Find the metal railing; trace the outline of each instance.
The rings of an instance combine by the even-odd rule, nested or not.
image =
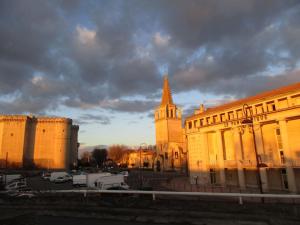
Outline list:
[[[243,198],[251,198],[268,199],[266,198],[275,199],[292,199],[290,200],[300,199],[300,194],[267,194],[245,193],[230,193],[196,192],[185,192],[163,191],[151,191],[129,190],[92,190],[83,189],[79,190],[55,190],[33,191],[26,192],[28,193],[38,194],[47,193],[81,193],[86,197],[88,193],[96,193],[125,194],[132,194],[147,195],[151,195],[154,202],[157,196],[161,195],[172,196],[198,196],[219,197],[236,198],[239,204],[243,205]],[[4,190],[0,193],[6,193]]]

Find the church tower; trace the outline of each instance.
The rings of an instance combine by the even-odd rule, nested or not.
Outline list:
[[[156,108],[155,113],[156,142],[157,156],[157,170],[183,170],[186,164],[186,156],[184,139],[184,130],[182,127],[181,114],[181,110],[173,103],[172,94],[169,86],[168,77],[164,75],[163,86],[161,104]]]

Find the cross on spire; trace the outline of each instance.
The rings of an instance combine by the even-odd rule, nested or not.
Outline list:
[[[168,76],[166,75],[164,76],[163,91],[162,95],[161,106],[162,106],[170,104],[174,104],[173,103],[171,92],[168,81]]]

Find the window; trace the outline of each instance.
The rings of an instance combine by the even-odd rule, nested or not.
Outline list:
[[[281,173],[282,183],[284,189],[288,189],[288,181],[287,176],[286,169],[281,169]]]
[[[234,115],[232,111],[230,112],[228,112],[228,116],[229,120],[230,120],[234,119]]]
[[[210,169],[210,180],[211,184],[216,184],[216,171],[214,169]]]
[[[173,110],[170,110],[171,116],[172,119],[173,117]]]
[[[197,126],[197,120],[194,120],[194,128],[198,127]]]
[[[275,132],[276,132],[277,145],[278,149],[278,150],[282,150],[283,149],[282,140],[280,128],[276,128]]]
[[[278,102],[278,108],[281,109],[289,107],[288,106],[288,102],[287,98],[281,98],[283,99],[279,99]]]
[[[264,112],[263,107],[263,106],[264,105],[260,104],[255,106],[256,112],[256,114],[260,114]]]
[[[221,121],[222,122],[226,121],[226,120],[224,112],[222,115],[221,113],[221,119],[220,117]]]
[[[192,122],[190,122],[192,121],[188,122],[188,128],[191,129],[192,129]]]
[[[217,123],[218,121],[217,115],[213,116],[213,123]]]
[[[243,118],[243,114],[242,109],[240,109],[236,111],[237,118]]]
[[[281,149],[280,154],[280,158],[281,164],[285,164],[285,158],[284,153]]]
[[[274,101],[270,101],[272,102],[268,102],[267,105],[268,112],[276,111],[276,107]]]
[[[209,125],[210,123],[210,117],[207,117],[206,120],[206,124]]]
[[[200,126],[203,126],[203,119],[200,119]]]
[[[178,152],[175,152],[175,159],[178,159]]]
[[[292,106],[296,105],[300,105],[300,95],[295,95],[291,97],[291,105],[294,105]]]

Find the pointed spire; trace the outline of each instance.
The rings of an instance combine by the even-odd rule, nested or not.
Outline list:
[[[168,81],[168,77],[166,74],[164,77],[163,90],[161,104],[161,106],[170,104],[174,104],[173,103],[171,92]]]

